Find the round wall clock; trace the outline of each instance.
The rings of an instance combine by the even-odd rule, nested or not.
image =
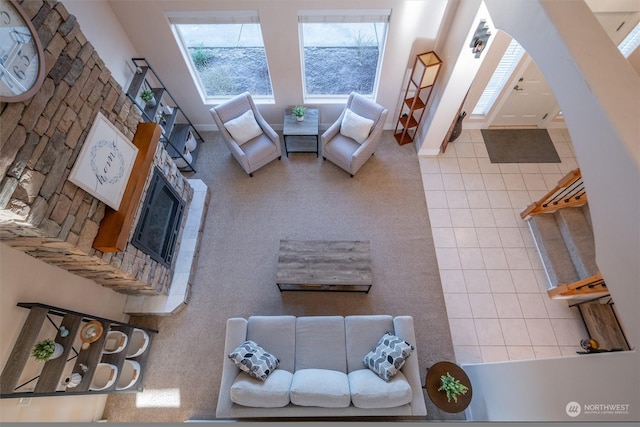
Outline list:
[[[20,5],[14,0],[0,0],[0,102],[16,102],[25,100],[33,96],[43,83],[45,75],[45,66],[43,50],[39,37],[30,20]]]

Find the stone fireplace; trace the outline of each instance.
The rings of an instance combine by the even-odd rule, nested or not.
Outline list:
[[[20,102],[0,104],[0,241],[43,261],[57,266],[120,292],[135,295],[165,295],[170,287],[175,259],[170,258],[168,262],[159,262],[131,242],[142,211],[141,203],[133,219],[131,232],[124,249],[118,252],[104,252],[94,249],[93,243],[105,213],[111,208],[67,179],[96,116],[99,111],[131,141],[142,119],[140,114],[82,32],[74,16],[68,12],[62,3],[54,1],[22,3],[39,34],[45,51],[47,75],[41,89],[30,99]],[[174,251],[178,246],[193,193],[193,189],[160,143],[155,150],[141,198],[143,202],[155,171],[184,203],[182,216],[173,232]]]

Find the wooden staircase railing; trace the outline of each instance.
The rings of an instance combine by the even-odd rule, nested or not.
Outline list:
[[[586,204],[588,201],[580,169],[578,168],[566,174],[566,175],[559,180],[555,188],[550,191],[538,201],[531,204],[524,209],[520,214],[523,219],[527,219],[530,216],[543,213],[551,213],[559,209],[569,207],[576,207]]]
[[[603,293],[607,293],[608,289],[600,272],[599,272],[594,275],[585,279],[569,284],[564,283],[552,288],[547,291],[550,298],[555,299],[563,299],[581,296],[588,296],[592,294]]]
[[[532,216],[545,213],[552,213],[561,209],[571,207],[578,207],[587,203],[588,201],[580,169],[578,168],[568,173],[558,181],[556,186],[539,200],[530,204],[520,214],[523,219],[528,219]],[[595,294],[608,292],[606,284],[600,272],[592,276],[573,283],[562,283],[548,290],[549,297],[553,299],[561,299],[588,296]]]

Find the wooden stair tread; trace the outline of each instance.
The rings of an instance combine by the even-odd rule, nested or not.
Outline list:
[[[599,348],[604,349],[613,349],[617,348],[625,350],[630,350],[615,314],[613,305],[594,302],[577,305],[579,309],[591,338],[595,339],[599,344]]]

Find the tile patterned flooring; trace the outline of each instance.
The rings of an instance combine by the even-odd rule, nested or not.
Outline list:
[[[579,342],[588,335],[576,308],[570,308],[567,300],[552,300],[547,295],[547,279],[527,223],[518,215],[526,206],[546,194],[564,174],[578,167],[568,131],[564,129],[548,129],[549,133],[562,162],[541,164],[491,164],[480,130],[464,130],[456,141],[448,145],[446,152],[435,157],[420,156],[419,161],[456,358],[459,364],[571,356],[580,349]]]

